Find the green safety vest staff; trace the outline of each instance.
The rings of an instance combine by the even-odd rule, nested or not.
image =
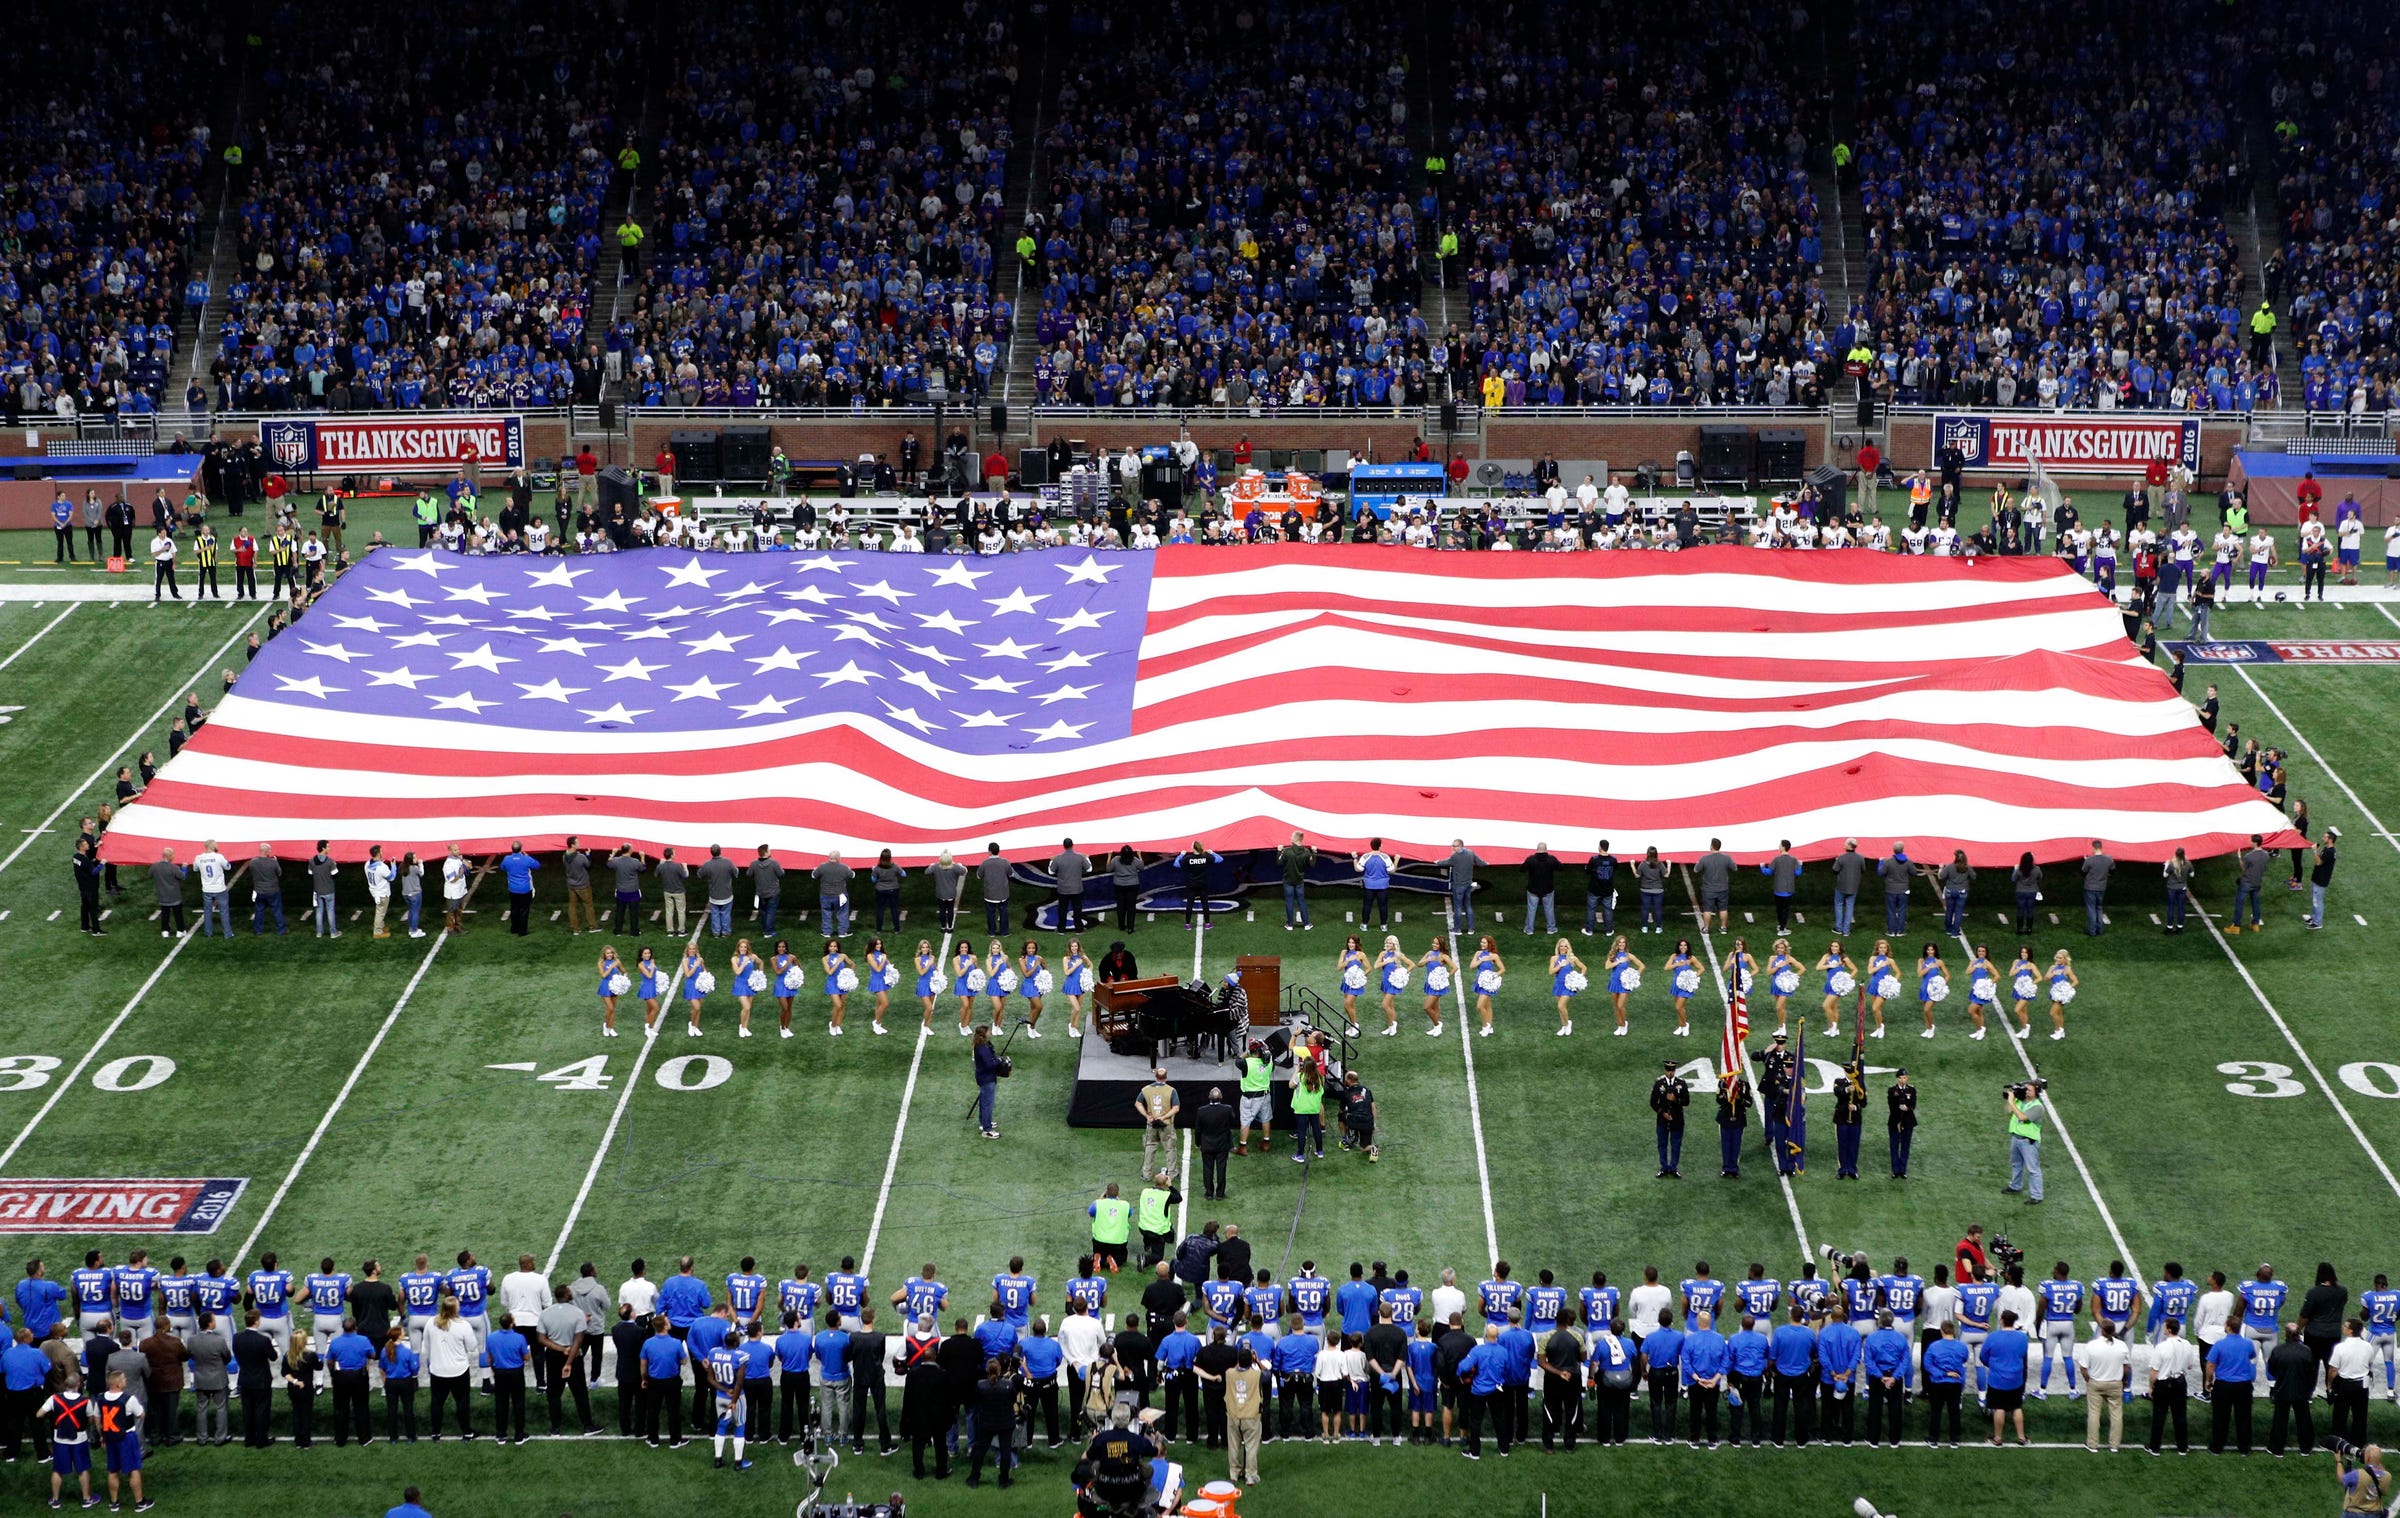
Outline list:
[[[2012,1137],[2021,1137],[2038,1144],[2042,1136],[2040,1123],[2041,1105],[2038,1098],[2024,1103],[2011,1105],[2008,1131]]]
[[[1324,1101],[1325,1089],[1321,1084],[1313,1089],[1304,1081],[1297,1081],[1293,1084],[1291,1097],[1293,1112],[1300,1116],[1313,1116],[1321,1114]]]
[[[1272,1077],[1272,1064],[1264,1055],[1254,1053],[1245,1057],[1240,1087],[1243,1094],[1251,1096],[1264,1095],[1270,1090]]]
[[[1170,1229],[1170,1193],[1166,1190],[1153,1186],[1143,1190],[1139,1197],[1139,1226],[1146,1235],[1165,1235]]]
[[[1092,1204],[1092,1236],[1096,1243],[1121,1246],[1129,1242],[1132,1211],[1131,1206],[1120,1197],[1104,1197]]]

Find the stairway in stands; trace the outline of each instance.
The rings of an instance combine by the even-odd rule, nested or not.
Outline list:
[[[1054,61],[1060,47],[1058,7],[1027,18],[1041,33],[1026,37],[1019,56],[1024,61],[1010,119],[1011,148],[1003,194],[1003,221],[994,235],[994,295],[1007,294],[1012,302],[1012,336],[984,410],[987,424],[989,401],[1003,401],[1009,406],[1007,434],[998,441],[1011,448],[1031,439],[1031,409],[1035,396],[1034,372],[1040,356],[1037,325],[1042,303],[1042,284],[1036,272],[1019,263],[1015,246],[1046,183],[1039,171],[1046,102],[1055,90]],[[1052,208],[1040,207],[1047,222]]]

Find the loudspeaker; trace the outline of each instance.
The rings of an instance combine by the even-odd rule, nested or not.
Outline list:
[[[763,482],[769,479],[772,444],[770,430],[764,427],[724,428],[719,435],[719,443],[722,478],[728,481]]]
[[[1459,409],[1455,399],[1446,399],[1441,403],[1440,412],[1441,425],[1445,434],[1454,434],[1458,431]]]
[[[611,466],[600,471],[596,478],[599,507],[604,514],[614,503],[623,502],[630,511],[636,507],[638,493],[631,473],[623,467]]]
[[[39,480],[47,478],[47,465],[38,463],[17,463],[13,469],[13,478],[20,481]]]
[[[1800,481],[1805,471],[1805,433],[1797,429],[1762,429],[1757,434],[1756,466],[1759,480],[1770,483],[1786,483]]]
[[[714,483],[721,480],[719,434],[713,430],[690,430],[671,432],[668,443],[675,460],[677,482]]]
[[[1700,430],[1698,473],[1704,482],[1748,482],[1752,471],[1752,453],[1755,435],[1750,429],[1732,426],[1702,426]]]
[[[2387,465],[2387,479],[2400,480],[2400,460],[2395,460]]]
[[[1005,434],[1008,429],[1008,408],[1004,402],[994,402],[990,410],[990,429],[997,434]]]
[[[1029,489],[1052,483],[1050,471],[1050,455],[1045,448],[1024,448],[1019,451],[1018,473],[1022,486]]]
[[[599,403],[599,425],[604,432],[614,432],[618,426],[618,404],[615,400],[605,399]]]
[[[1814,488],[1820,502],[1817,518],[1820,522],[1847,517],[1848,476],[1846,471],[1830,465],[1821,465],[1806,474],[1805,483]]]

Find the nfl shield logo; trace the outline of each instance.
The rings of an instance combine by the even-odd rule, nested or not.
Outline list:
[[[1959,418],[1944,422],[1937,445],[1937,453],[1946,447],[1956,447],[1964,463],[1972,466],[1982,459],[1984,441],[1982,424],[1973,418]]]
[[[267,421],[262,428],[264,448],[270,458],[283,469],[302,469],[312,465],[312,445],[311,424],[304,421]]]

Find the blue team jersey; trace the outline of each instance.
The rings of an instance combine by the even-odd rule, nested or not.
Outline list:
[[[828,1276],[826,1283],[826,1296],[831,1305],[846,1315],[856,1315],[865,1299],[869,1283],[864,1275],[838,1271]]]
[[[1249,1312],[1257,1316],[1265,1323],[1272,1324],[1281,1316],[1283,1296],[1281,1288],[1268,1284],[1249,1287],[1244,1291],[1244,1301]]]
[[[724,1280],[727,1298],[738,1321],[749,1322],[757,1317],[766,1292],[766,1279],[761,1273],[730,1272]]]
[[[1780,1282],[1770,1279],[1738,1281],[1733,1288],[1739,1307],[1744,1314],[1763,1321],[1772,1318],[1780,1296]]]
[[[114,1312],[115,1272],[107,1267],[73,1269],[69,1278],[70,1290],[80,1312],[97,1314]]]
[[[187,1318],[195,1314],[195,1280],[192,1276],[162,1275],[157,1282],[162,1308],[170,1317]]]
[[[2036,1289],[2041,1308],[2041,1320],[2046,1323],[2072,1320],[2078,1313],[2083,1297],[2083,1283],[2070,1279],[2064,1280],[2053,1278],[2042,1281]]]
[[[1395,1287],[1382,1291],[1380,1301],[1391,1310],[1392,1322],[1406,1330],[1412,1330],[1423,1306],[1423,1292],[1416,1287]]]
[[[1088,1312],[1096,1314],[1103,1310],[1109,1285],[1104,1277],[1073,1277],[1065,1288],[1068,1301],[1082,1303]],[[1272,1313],[1261,1315],[1271,1317]]]
[[[457,1297],[461,1316],[470,1318],[483,1313],[490,1288],[490,1273],[487,1268],[478,1265],[453,1269],[444,1279],[451,1294]]]
[[[746,1357],[740,1347],[721,1344],[707,1353],[705,1363],[710,1378],[720,1397],[730,1397],[738,1393],[745,1375]]]
[[[1477,1291],[1482,1314],[1487,1320],[1505,1322],[1509,1312],[1517,1306],[1522,1296],[1523,1287],[1515,1281],[1492,1279],[1481,1283]]]
[[[114,1291],[120,1317],[136,1320],[152,1316],[151,1301],[161,1274],[156,1269],[146,1266],[122,1266],[114,1270]]]
[[[2285,1284],[2279,1281],[2260,1282],[2250,1281],[2241,1284],[2238,1289],[2243,1309],[2243,1325],[2245,1329],[2263,1332],[2272,1331],[2277,1325],[2287,1292]]]
[[[2139,1290],[2137,1283],[2130,1279],[2119,1277],[2105,1277],[2093,1280],[2089,1286],[2095,1317],[2122,1326],[2129,1321]]]
[[[238,1286],[231,1277],[202,1275],[193,1279],[192,1291],[196,1308],[220,1316],[230,1311],[238,1295]]]
[[[259,1270],[251,1273],[246,1280],[246,1289],[263,1318],[281,1318],[288,1315],[289,1297],[293,1282],[291,1273],[280,1270]]]
[[[1213,1279],[1202,1283],[1201,1292],[1209,1316],[1213,1322],[1230,1324],[1241,1309],[1242,1289],[1239,1283],[1231,1280]]]
[[[1711,1278],[1688,1278],[1682,1281],[1681,1288],[1687,1316],[1703,1312],[1709,1313],[1713,1319],[1719,1308],[1725,1291],[1724,1282]]]
[[[2370,1290],[2362,1293],[2359,1299],[2360,1312],[2367,1332],[2372,1337],[2390,1337],[2400,1330],[2400,1290]]]
[[[338,1272],[333,1274],[311,1273],[305,1279],[304,1286],[307,1299],[313,1314],[321,1316],[338,1315],[352,1285],[352,1277],[347,1273]]]
[[[445,1280],[443,1273],[430,1271],[404,1272],[398,1280],[405,1316],[411,1318],[436,1316]]]
[[[1332,1284],[1323,1277],[1303,1276],[1293,1278],[1289,1283],[1290,1295],[1305,1324],[1313,1330],[1322,1325]]]
[[[1554,1329],[1567,1303],[1566,1289],[1555,1286],[1535,1286],[1526,1293],[1525,1319],[1527,1327],[1536,1334],[1545,1334]]]
[[[902,1289],[905,1308],[911,1319],[932,1313],[938,1317],[947,1301],[947,1288],[945,1284],[920,1277],[907,1280]]]
[[[2171,1318],[2188,1322],[2198,1293],[2198,1283],[2185,1279],[2163,1279],[2153,1284],[2151,1295],[2151,1308],[2148,1317],[2149,1324],[2154,1328]]]
[[[1006,1273],[995,1276],[992,1283],[994,1295],[1005,1321],[1016,1327],[1024,1327],[1028,1321],[1030,1304],[1036,1292],[1036,1280],[1028,1276]]]
[[[2000,1287],[1994,1282],[1965,1282],[1958,1286],[1958,1316],[1963,1331],[1986,1332],[1990,1330]]]
[[[1408,1365],[1420,1397],[1431,1397],[1436,1387],[1437,1378],[1435,1365],[1436,1345],[1432,1337],[1419,1335],[1408,1344]]]
[[[1619,1289],[1615,1287],[1587,1287],[1581,1289],[1579,1297],[1585,1323],[1592,1325],[1595,1331],[1616,1317],[1620,1299]]]
[[[1820,1306],[1829,1289],[1828,1284],[1819,1278],[1807,1277],[1789,1283],[1788,1290],[1792,1303],[1803,1308],[1808,1315],[1815,1316],[1820,1310]]]
[[[1875,1311],[1877,1287],[1873,1280],[1864,1280],[1853,1277],[1843,1277],[1839,1283],[1848,1312],[1847,1321],[1854,1326],[1862,1322],[1872,1323]]]
[[[782,1311],[796,1313],[803,1324],[812,1323],[822,1298],[822,1288],[819,1283],[788,1278],[779,1283],[778,1292],[779,1307]]]
[[[1919,1312],[1924,1286],[1922,1278],[1915,1275],[1887,1275],[1879,1278],[1876,1283],[1883,1305],[1891,1311],[1897,1323],[1913,1322]]]

